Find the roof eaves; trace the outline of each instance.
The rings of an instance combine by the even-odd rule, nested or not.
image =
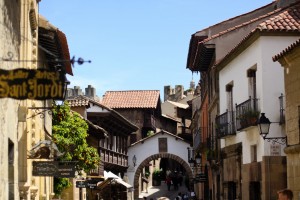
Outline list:
[[[275,62],[282,58],[283,57],[288,54],[292,51],[297,47],[300,47],[300,39],[299,39],[293,43],[282,51],[276,55],[272,57],[273,61]]]
[[[167,131],[163,130],[160,131],[154,134],[140,140],[130,145],[130,147],[137,145],[135,144],[143,143],[147,140],[153,137],[154,137],[159,134],[167,134],[171,136],[175,137],[176,141],[178,139],[184,141],[184,139]]]
[[[261,9],[263,9],[269,6],[270,6],[276,2],[274,0],[273,2],[266,5],[253,10],[249,12],[245,13],[242,14],[228,19],[220,22],[211,26],[208,27],[196,32],[195,35],[198,33],[200,33],[207,30],[211,29],[213,27],[218,26],[226,22],[233,21],[231,20],[237,19],[246,15],[256,12]],[[225,32],[226,30],[225,31],[221,31],[221,32]],[[231,29],[226,29],[228,30],[232,29],[230,28]],[[250,21],[252,21],[251,19]]]
[[[90,103],[94,104],[107,110],[115,117],[122,121],[123,121],[129,125],[134,131],[138,130],[138,127],[132,123],[119,113],[116,111],[96,101],[94,101],[94,100],[84,96],[81,97],[84,98],[88,99]]]

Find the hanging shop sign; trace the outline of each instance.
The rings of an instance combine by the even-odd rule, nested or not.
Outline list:
[[[76,181],[76,188],[86,188],[87,186],[87,185],[86,181]]]
[[[66,80],[65,75],[62,71],[52,71],[45,69],[22,69],[6,70],[0,69],[0,98],[4,98],[7,97],[17,99],[28,99],[43,100],[50,99],[59,100],[63,100],[66,88],[65,85]]]
[[[55,161],[33,161],[33,170],[32,172],[33,176],[45,176],[64,177],[69,177],[67,178],[75,177],[75,163],[77,162],[73,162]]]
[[[197,182],[202,182],[200,183],[207,182],[207,178],[206,174],[201,172],[202,173],[197,174],[195,178],[196,183]]]

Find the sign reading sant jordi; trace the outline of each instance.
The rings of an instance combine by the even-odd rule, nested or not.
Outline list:
[[[52,71],[45,69],[22,69],[6,70],[0,69],[0,98],[3,98],[7,97],[17,99],[24,99],[47,100],[45,99],[64,100],[65,86],[65,82],[66,78],[64,73],[60,71]]]

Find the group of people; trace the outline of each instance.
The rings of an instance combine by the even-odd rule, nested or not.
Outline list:
[[[167,171],[166,176],[165,184],[166,182],[168,189],[169,192],[171,189],[172,184],[174,188],[174,190],[178,190],[179,186],[182,186],[183,180],[183,176],[182,172],[176,172],[178,171],[170,172],[172,171]]]

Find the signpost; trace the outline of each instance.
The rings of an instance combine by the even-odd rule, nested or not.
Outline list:
[[[76,188],[86,188],[87,186],[86,181],[76,181]]]

